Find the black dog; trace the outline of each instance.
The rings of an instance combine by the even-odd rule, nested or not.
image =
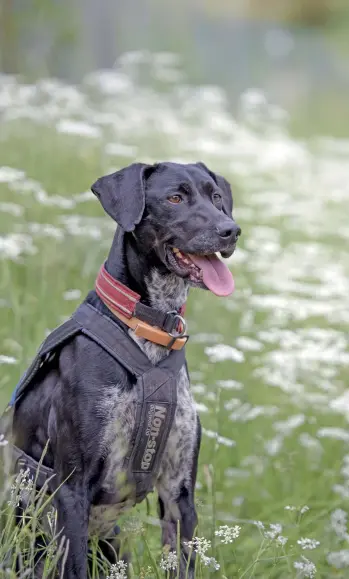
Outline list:
[[[99,179],[92,188],[105,210],[118,225],[109,255],[96,287],[85,300],[82,313],[59,340],[60,348],[44,345],[40,363],[35,363],[31,382],[15,400],[13,424],[14,442],[22,456],[39,461],[48,439],[49,443],[43,464],[54,473],[55,503],[58,514],[58,526],[70,542],[64,577],[86,579],[88,538],[92,533],[102,537],[108,537],[120,511],[142,499],[154,484],[158,493],[163,543],[176,550],[177,521],[179,521],[183,553],[179,577],[184,578],[187,563],[185,542],[191,540],[197,521],[194,500],[194,491],[200,442],[200,424],[189,387],[189,379],[182,349],[185,339],[183,309],[190,286],[208,289],[218,295],[228,295],[235,289],[231,273],[215,253],[227,257],[232,254],[241,231],[232,218],[232,196],[230,186],[224,178],[213,173],[203,163],[191,164],[160,163],[152,166],[138,163]],[[151,401],[145,421],[146,441],[134,435],[143,419],[144,401],[139,402],[137,373],[143,376],[143,387]],[[131,480],[125,472],[125,460],[131,461],[140,493],[134,493]],[[117,359],[112,356],[113,342],[125,353]],[[161,460],[156,466],[154,456],[163,441]],[[136,309],[130,314],[127,304],[135,301]],[[121,301],[114,304],[115,291],[121,295]],[[129,458],[131,440],[135,459]],[[98,325],[98,340],[91,338]],[[168,406],[156,404],[166,398]],[[132,373],[134,365],[142,368]]]

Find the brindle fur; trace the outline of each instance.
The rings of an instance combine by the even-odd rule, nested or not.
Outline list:
[[[135,384],[125,369],[86,337],[80,335],[68,343],[50,363],[49,371],[38,377],[37,383],[15,407],[13,425],[14,443],[38,461],[49,438],[50,444],[43,462],[56,472],[56,486],[66,480],[57,491],[54,500],[58,513],[58,530],[62,529],[69,541],[69,551],[63,579],[86,579],[88,539],[92,534],[104,538],[110,538],[120,511],[119,502],[126,499],[126,508],[133,506],[133,495],[124,483],[122,468],[135,421]],[[152,167],[135,164],[113,175],[99,179],[92,188],[106,210],[119,224],[106,265],[110,274],[141,295],[144,303],[164,312],[180,308],[186,300],[191,282],[171,270],[166,260],[166,246],[178,247],[186,253],[210,253],[221,251],[223,255],[230,255],[234,250],[239,229],[231,218],[232,200],[230,187],[223,178],[210,172],[203,164],[189,165],[163,163]],[[180,579],[184,579],[187,565],[184,543],[192,538],[197,522],[194,500],[194,493],[201,434],[199,420],[190,390],[187,370],[184,366],[178,376],[176,414],[163,457],[156,485],[162,530],[162,541],[175,551],[177,547],[177,521],[179,521],[183,552],[179,575]],[[168,202],[167,196],[182,190],[183,182],[191,190],[192,198],[185,211],[174,213]],[[154,365],[169,353],[165,348],[136,337],[129,331],[131,336]],[[92,290],[86,300],[108,315],[114,317]],[[223,201],[219,208],[208,202],[212,191],[220,191]],[[193,575],[194,561],[192,557],[189,567],[189,578]]]

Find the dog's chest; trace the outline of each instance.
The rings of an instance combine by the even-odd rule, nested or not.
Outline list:
[[[130,443],[135,426],[136,418],[137,394],[135,389],[128,392],[122,393],[116,388],[112,398],[109,398],[108,423],[105,433],[103,445],[107,454],[106,465],[102,487],[103,496],[109,499],[100,501],[110,503],[93,506],[91,510],[89,529],[90,534],[106,535],[114,527],[118,514],[134,505],[133,493],[129,493],[129,488],[126,481],[125,459],[130,447]],[[185,455],[193,445],[192,440],[195,430],[196,412],[189,388],[189,382],[186,369],[184,365],[177,376],[177,405],[174,420],[160,465],[159,476],[171,466],[175,476],[181,472],[181,464],[186,459]],[[139,345],[153,363],[158,362],[164,355],[164,349],[147,342],[141,341]]]

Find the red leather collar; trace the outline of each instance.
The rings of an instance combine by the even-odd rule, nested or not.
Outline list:
[[[107,271],[104,263],[99,270],[96,282],[96,293],[107,306],[117,311],[129,319],[134,315],[135,309],[137,304],[140,300],[141,296],[131,290],[126,286],[112,277]]]
[[[136,305],[141,300],[141,296],[111,276],[107,271],[104,263],[99,270],[96,282],[96,292],[104,303],[108,306],[116,310],[120,313],[128,318],[130,318],[135,315]],[[184,316],[186,305],[184,303],[178,311],[179,315]]]
[[[184,335],[185,326],[185,322],[182,317],[185,311],[185,304],[176,312],[163,313],[140,302],[141,296],[111,276],[107,271],[104,263],[101,267],[97,277],[95,286],[96,292],[99,297],[110,310],[126,324],[133,329],[137,327],[139,333],[141,326],[147,338],[157,343],[176,349],[183,346],[186,342],[188,337]]]

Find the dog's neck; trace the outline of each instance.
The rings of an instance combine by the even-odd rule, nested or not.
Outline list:
[[[106,264],[107,271],[116,279],[140,295],[142,302],[165,313],[169,311],[178,310],[184,305],[187,299],[189,288],[188,283],[183,279],[167,271],[165,267],[156,259],[152,256],[147,256],[143,254],[140,247],[138,246],[136,238],[130,233],[125,234],[121,229],[118,229],[115,235],[109,255]]]
[[[165,267],[143,254],[137,244],[137,240],[130,234],[126,234],[121,230],[117,230],[106,264],[106,269],[112,277],[140,295],[142,302],[165,313],[174,310],[179,310],[186,302],[189,286],[185,280],[166,271]],[[169,350],[163,347],[135,335],[133,331],[129,328],[129,335],[139,346],[154,365],[169,354]]]

